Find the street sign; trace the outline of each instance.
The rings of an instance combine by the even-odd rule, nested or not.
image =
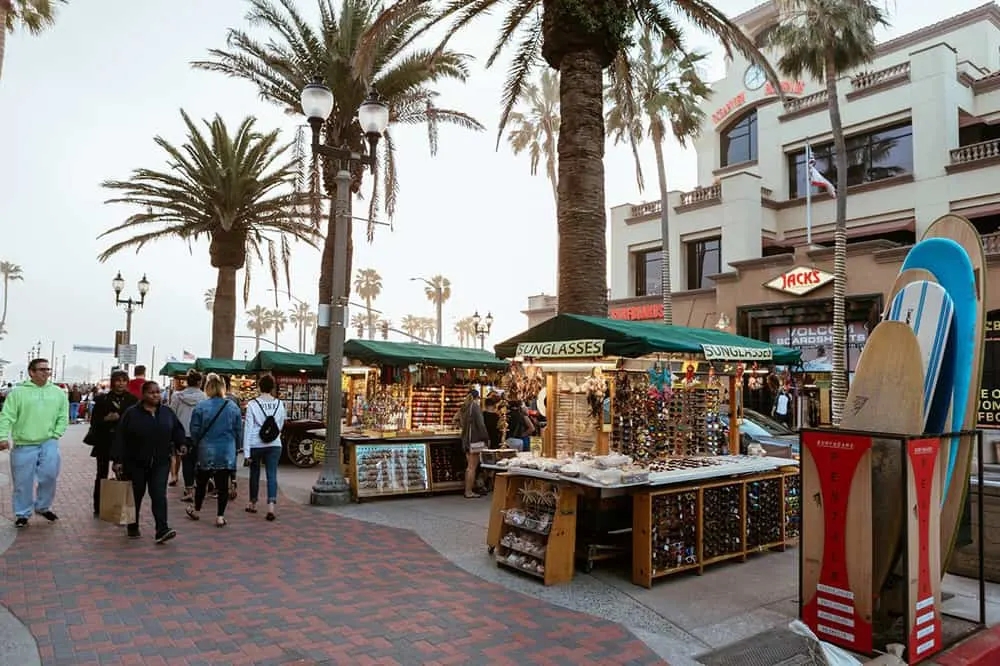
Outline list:
[[[118,348],[118,358],[120,363],[125,364],[135,364],[137,359],[137,345],[133,344],[121,344]]]
[[[73,345],[73,351],[77,352],[90,353],[113,356],[115,352],[114,348],[86,345]]]
[[[128,342],[127,332],[122,330],[115,330],[114,352],[114,356],[118,356],[120,352],[119,349],[120,346]]]

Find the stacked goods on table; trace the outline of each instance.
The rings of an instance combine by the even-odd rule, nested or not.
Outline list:
[[[512,479],[502,484],[501,496],[495,497],[495,505],[501,518],[495,553],[496,564],[542,579],[546,585],[565,582],[572,578],[575,540],[575,521],[577,494],[563,489],[558,484],[538,479],[522,477]]]
[[[405,493],[428,490],[427,465],[425,457],[425,446],[421,444],[399,444],[373,446],[361,445],[354,447],[356,459],[357,493],[359,497]]]

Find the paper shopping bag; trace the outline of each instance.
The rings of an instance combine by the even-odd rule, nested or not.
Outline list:
[[[100,512],[99,516],[102,521],[117,525],[126,525],[136,522],[136,513],[131,482],[112,479],[102,479],[100,486]]]

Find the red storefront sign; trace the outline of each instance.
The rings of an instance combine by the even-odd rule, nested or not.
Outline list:
[[[746,104],[747,100],[747,95],[745,91],[735,96],[729,100],[712,114],[712,119],[713,123],[717,124],[726,118],[734,111]],[[779,81],[781,91],[786,94],[793,94],[798,95],[802,93],[805,85],[803,81]],[[764,88],[765,95],[774,95],[778,94],[776,88],[768,81]]]
[[[733,111],[744,105],[746,101],[746,92],[742,92],[737,95],[728,101],[721,107],[717,111],[712,114],[712,119],[713,123],[718,123],[729,115]]]
[[[653,303],[651,304],[645,304],[612,308],[609,313],[609,319],[636,321],[662,320],[663,316],[663,307],[662,303]]]
[[[915,529],[918,536],[917,552],[909,552],[909,572],[911,583],[916,581],[916,595],[911,594],[909,602],[914,610],[909,615],[913,619],[908,640],[908,656],[910,664],[916,664],[937,653],[942,648],[939,580],[940,562],[940,552],[931,558],[931,549],[939,550],[938,537],[940,528],[935,510],[940,504],[940,474],[936,473],[940,443],[938,439],[911,440],[907,444],[908,469],[910,494],[909,504],[915,505],[916,520],[910,519],[910,534]]]
[[[834,279],[833,275],[825,271],[813,267],[797,266],[764,283],[764,286],[781,292],[799,296],[807,294],[829,283]]]

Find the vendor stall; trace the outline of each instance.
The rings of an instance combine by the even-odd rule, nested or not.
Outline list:
[[[189,370],[195,367],[193,363],[170,361],[165,364],[160,370],[158,375],[162,377],[169,378],[170,382],[168,387],[170,392],[183,390],[186,386],[185,378]]]
[[[369,340],[350,340],[345,345],[344,352],[353,376],[358,376],[359,368],[365,368],[365,395],[360,401],[360,423],[346,430],[342,439],[343,461],[354,499],[461,490],[466,465],[455,418],[464,399],[472,388],[481,388],[495,383],[508,364],[487,352],[471,349]]]
[[[517,360],[527,374],[542,375],[544,387],[538,400],[547,417],[541,457],[523,456],[498,462],[508,472],[498,477],[487,545],[496,551],[498,564],[543,574],[548,584],[566,578],[548,571],[548,565],[522,548],[526,530],[515,524],[525,512],[524,495],[532,496],[540,476],[560,499],[568,492],[576,495],[573,532],[576,556],[591,566],[596,554],[604,550],[631,551],[634,583],[649,586],[654,578],[685,570],[701,570],[712,563],[786,545],[797,538],[798,472],[791,460],[739,455],[742,376],[749,364],[797,364],[799,351],[717,331],[561,314],[496,347],[498,356]],[[726,403],[734,427],[727,430],[719,416]],[[631,531],[630,544],[614,537]]]

